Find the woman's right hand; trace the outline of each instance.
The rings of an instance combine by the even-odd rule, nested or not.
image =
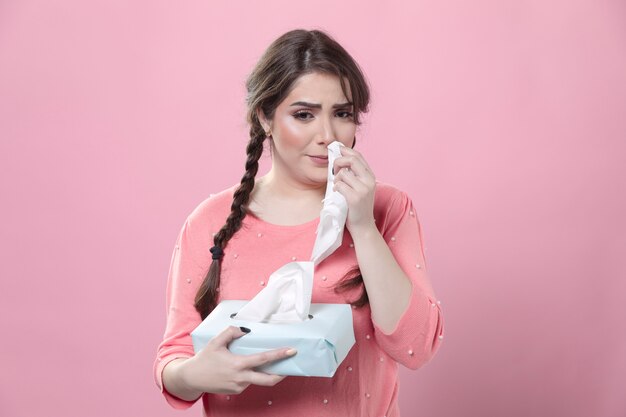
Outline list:
[[[272,386],[283,380],[285,376],[263,373],[252,369],[280,359],[291,357],[297,353],[295,349],[284,348],[248,355],[235,355],[228,350],[228,344],[233,340],[247,334],[238,327],[229,326],[208,342],[206,346],[194,356],[182,362],[179,369],[181,381],[187,388],[196,391],[223,394],[239,394],[251,384],[267,386]]]

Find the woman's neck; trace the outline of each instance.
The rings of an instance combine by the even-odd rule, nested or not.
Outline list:
[[[288,225],[305,223],[318,216],[323,206],[323,200],[325,192],[326,184],[316,187],[297,186],[281,181],[276,181],[276,178],[268,174],[257,179],[247,207],[258,217],[271,223]]]
[[[264,195],[266,194],[281,200],[304,201],[321,201],[324,197],[326,190],[326,183],[320,184],[314,184],[308,185],[290,179],[286,176],[275,175],[275,171],[271,170],[264,176],[256,179],[255,190],[258,187]]]

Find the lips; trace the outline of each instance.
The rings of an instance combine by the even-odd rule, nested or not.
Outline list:
[[[309,157],[314,164],[320,167],[327,167],[329,163],[328,159],[328,155],[309,155]]]

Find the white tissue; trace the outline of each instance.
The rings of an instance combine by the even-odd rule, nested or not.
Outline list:
[[[346,199],[339,191],[333,191],[334,182],[333,165],[336,158],[341,156],[340,147],[345,145],[337,141],[335,141],[328,145],[328,177],[325,197],[323,200],[324,204],[320,214],[320,221],[316,232],[317,236],[315,241],[311,259],[316,266],[333,252],[341,245],[348,208]]]
[[[309,313],[313,282],[313,270],[314,266],[311,261],[305,262],[289,262],[270,275],[267,286],[262,290],[251,300],[242,307],[236,315],[236,319],[259,322],[276,323],[288,323],[306,320]]]
[[[315,241],[311,261],[291,262],[286,264],[271,274],[266,287],[240,309],[236,315],[237,319],[259,322],[272,323],[289,323],[306,320],[309,314],[312,292],[314,267],[327,257],[341,245],[348,209],[347,203],[342,194],[337,191],[333,191],[334,176],[332,171],[334,160],[341,155],[339,146],[345,146],[336,140],[328,145],[328,175],[326,191]]]

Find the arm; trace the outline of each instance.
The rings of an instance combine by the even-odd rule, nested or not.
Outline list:
[[[210,340],[205,347],[195,354],[193,358],[183,359],[175,359],[166,366],[163,373],[163,381],[168,391],[177,397],[186,401],[195,402],[204,392],[220,394],[239,394],[251,384],[267,386],[272,386],[283,380],[287,376],[270,374],[254,371],[258,367],[273,361],[280,360],[296,354],[297,350],[281,348],[248,355],[234,355],[228,349],[228,345],[235,339],[246,335],[252,330],[234,326],[227,326],[224,330]]]
[[[190,332],[201,322],[200,317],[193,306],[195,291],[203,278],[203,270],[197,263],[195,259],[200,242],[192,236],[191,220],[187,218],[178,235],[171,259],[166,288],[166,327],[163,339],[159,345],[153,368],[156,385],[160,389],[168,403],[173,407],[179,409],[185,409],[191,407],[197,399],[190,399],[194,396],[179,392],[180,383],[176,377],[179,373],[175,372],[181,363],[187,358],[193,357],[194,353]],[[183,395],[180,399],[174,393]],[[172,393],[168,390],[173,387]]]
[[[421,228],[412,202],[406,193],[398,191],[390,203],[382,228],[382,233],[373,225],[362,226],[350,232],[354,241],[357,258],[369,299],[376,339],[380,347],[395,360],[412,369],[416,369],[430,360],[438,349],[443,335],[443,316],[427,275],[423,248]]]
[[[234,339],[244,336],[246,332],[243,328],[228,326],[220,333],[211,339],[200,351],[195,354],[190,333],[201,323],[201,318],[194,306],[195,294],[206,272],[199,264],[207,263],[204,248],[208,248],[207,226],[202,224],[202,219],[197,216],[186,221],[179,234],[172,258],[168,280],[166,297],[167,313],[167,323],[164,338],[159,346],[154,366],[154,375],[156,383],[171,406],[178,409],[190,408],[204,393],[239,394],[251,384],[266,386],[272,386],[283,380],[284,376],[263,373],[254,371],[256,367],[297,354],[295,349],[275,349],[255,354],[245,355],[234,355],[228,349],[229,343]]]
[[[390,333],[396,328],[399,321],[410,301],[412,289],[412,283],[399,266],[381,234],[374,226],[360,231],[352,236],[355,243],[356,255],[368,296],[371,310],[372,320],[386,333]]]
[[[162,374],[162,379],[163,385],[166,391],[183,400],[193,402],[197,401],[202,394],[202,392],[194,389],[187,386],[182,375],[181,371],[183,363],[190,359],[184,358],[177,358],[168,363],[164,368]]]

